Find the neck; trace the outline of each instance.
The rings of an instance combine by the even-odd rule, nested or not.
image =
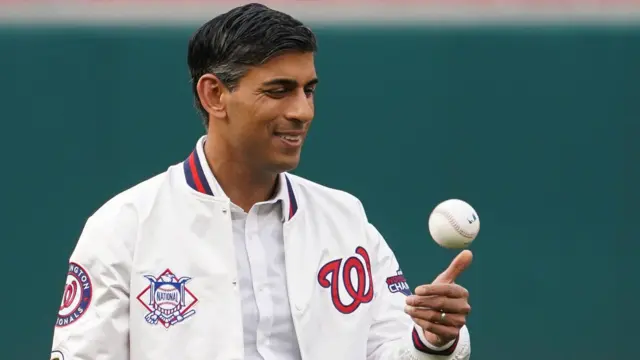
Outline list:
[[[213,139],[210,132],[204,147],[204,150],[207,161],[210,168],[221,188],[233,203],[248,212],[254,204],[270,199],[275,191],[277,178],[278,174],[257,170],[253,167],[244,159],[238,157],[236,152],[225,146],[225,142]]]

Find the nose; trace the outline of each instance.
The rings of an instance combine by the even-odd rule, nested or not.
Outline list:
[[[305,123],[309,122],[313,119],[314,115],[314,109],[313,96],[308,96],[304,90],[301,90],[294,96],[291,99],[289,106],[285,115],[289,120],[302,122]]]

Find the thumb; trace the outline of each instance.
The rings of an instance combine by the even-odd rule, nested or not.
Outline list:
[[[472,261],[473,257],[471,250],[465,250],[456,256],[447,269],[439,275],[432,283],[440,283],[449,284],[454,283],[456,279],[465,269],[469,267]]]

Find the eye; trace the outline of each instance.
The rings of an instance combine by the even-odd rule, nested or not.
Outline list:
[[[311,96],[314,95],[316,90],[315,87],[308,87],[310,88],[305,88],[305,93],[307,96]]]
[[[268,96],[275,98],[281,98],[285,96],[289,91],[288,89],[284,88],[277,88],[273,89],[269,89],[264,91]]]

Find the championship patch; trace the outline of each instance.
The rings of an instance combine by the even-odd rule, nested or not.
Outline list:
[[[396,275],[387,278],[386,281],[388,288],[391,293],[395,293],[399,292],[407,296],[411,295],[411,291],[402,271],[398,270]]]
[[[92,298],[92,285],[89,275],[83,267],[75,263],[71,262],[69,265],[62,302],[60,306],[56,323],[56,327],[64,327],[76,321],[86,313]]]
[[[137,297],[138,301],[148,310],[145,321],[152,325],[160,324],[166,328],[179,323],[194,315],[195,311],[192,307],[196,304],[198,300],[186,285],[191,279],[190,277],[184,277],[178,278],[168,269],[157,277],[152,275],[143,275],[149,280],[149,284]]]
[[[64,360],[64,358],[63,354],[59,351],[52,351],[51,354],[50,360]]]

